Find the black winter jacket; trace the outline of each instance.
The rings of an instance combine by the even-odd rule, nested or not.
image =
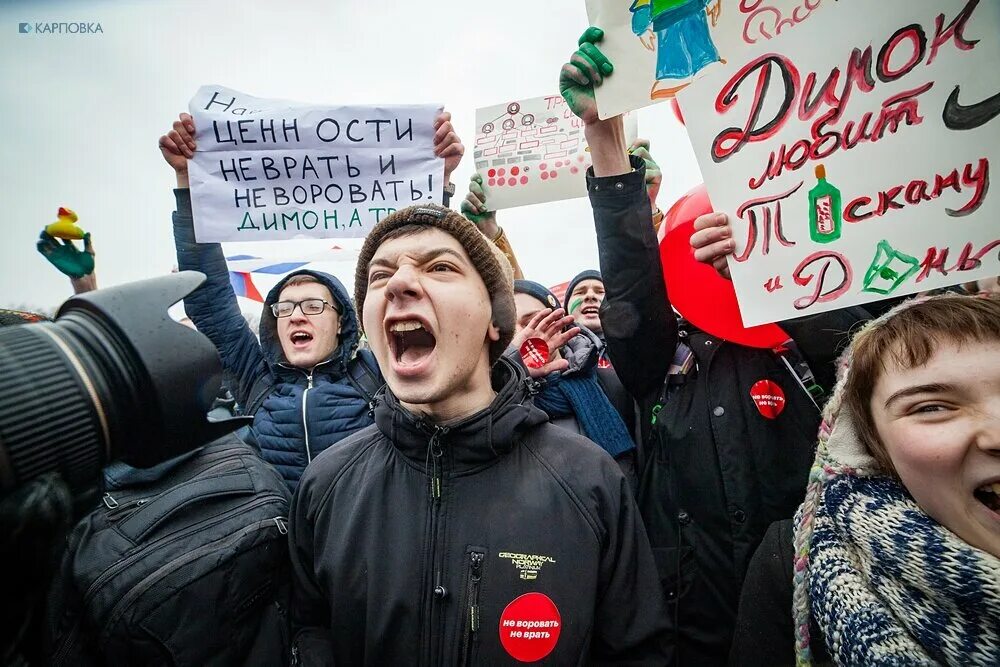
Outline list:
[[[729,660],[730,667],[791,667],[796,664],[795,647],[795,623],[793,618],[794,526],[792,519],[776,522],[769,527],[749,565],[740,599],[736,628]],[[816,666],[832,664],[818,626],[813,622],[811,632],[812,664]]]
[[[668,302],[645,186],[643,161],[633,156],[631,173],[600,179],[588,174],[588,187],[595,217],[601,271],[607,293],[600,312],[611,360],[624,386],[636,399],[650,432],[638,500],[668,603],[675,648],[673,665],[725,665],[734,626],[738,599],[748,563],[767,527],[774,521],[792,516],[803,498],[820,418],[817,408],[774,352],[731,344],[695,329],[682,330]],[[833,387],[833,363],[852,326],[868,315],[860,308],[781,323],[796,342],[823,387]],[[663,399],[671,363],[681,338],[692,348],[697,366]],[[769,394],[776,385],[783,396],[783,409],[777,413],[757,406],[751,392],[763,380]]]
[[[548,633],[548,637],[523,638],[513,652],[544,650],[555,639],[547,664],[664,665],[664,608],[648,543],[625,479],[611,457],[590,441],[551,425],[530,400],[525,372],[504,357],[493,368],[493,384],[499,395],[487,409],[447,426],[437,427],[403,409],[388,389],[376,409],[376,424],[323,453],[305,472],[292,503],[290,532],[295,598],[292,605],[293,657],[301,664],[350,665],[486,665],[515,664],[500,638],[518,632]],[[542,596],[552,601],[558,616],[516,612],[525,601],[547,604]]]

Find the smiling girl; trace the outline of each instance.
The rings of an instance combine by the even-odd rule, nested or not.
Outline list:
[[[794,630],[795,660],[799,665],[832,658],[836,664],[865,665],[1000,665],[1000,298],[949,295],[909,301],[867,326],[852,340],[837,389],[827,406],[806,497],[794,523],[794,554],[787,553],[793,526],[775,524],[752,561],[740,606],[740,620],[730,664],[791,664],[791,636]]]

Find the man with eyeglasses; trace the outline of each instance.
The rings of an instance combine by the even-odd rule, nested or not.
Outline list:
[[[305,468],[320,452],[373,422],[370,405],[375,392],[385,383],[372,353],[366,350],[357,350],[360,336],[358,318],[347,291],[337,278],[321,272],[300,269],[279,282],[267,295],[261,319],[259,344],[243,319],[230,283],[225,259],[220,244],[197,244],[194,236],[187,162],[196,149],[194,119],[188,114],[182,114],[158,143],[164,159],[175,171],[177,209],[173,215],[175,242],[180,270],[198,270],[206,274],[208,282],[185,299],[185,310],[197,327],[215,343],[226,371],[234,377],[234,394],[244,414],[255,417],[247,441],[259,448],[264,459],[276,467],[294,491]],[[445,160],[444,183],[448,183],[465,150],[451,123],[449,113],[443,111],[435,121],[435,155]],[[455,190],[450,185],[445,191],[446,199]]]

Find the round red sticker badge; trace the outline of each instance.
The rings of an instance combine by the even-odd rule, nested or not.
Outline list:
[[[783,389],[776,383],[770,380],[765,379],[757,382],[751,387],[750,392],[752,398],[760,414],[766,418],[771,419],[776,419],[784,409],[786,401]]]
[[[542,659],[549,655],[555,647],[561,631],[561,617],[555,604],[549,597],[541,593],[531,592],[520,596],[507,605],[501,616],[499,629],[501,644],[510,656],[521,662],[534,662]]]
[[[548,361],[550,352],[547,343],[541,338],[534,337],[524,341],[519,350],[524,364],[529,368],[534,369],[538,369],[545,365]]]

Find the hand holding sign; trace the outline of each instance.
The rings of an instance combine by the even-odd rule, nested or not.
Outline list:
[[[697,261],[711,265],[724,279],[731,280],[727,257],[732,254],[735,247],[728,218],[725,214],[714,212],[697,217],[694,222],[694,231],[690,239],[690,244],[694,251],[694,256]]]
[[[174,170],[177,176],[179,188],[184,188],[188,186],[187,179],[188,159],[193,157],[196,149],[194,122],[190,114],[181,113],[178,120],[174,122],[171,130],[159,139],[159,148],[164,159]]]
[[[653,159],[649,151],[650,145],[648,139],[635,139],[629,149],[630,154],[643,159],[646,168],[645,175],[645,183],[652,210],[657,211],[658,207],[656,202],[662,182],[662,172],[659,166]]]
[[[595,45],[603,39],[604,33],[600,28],[590,27],[583,33],[578,42],[579,48],[571,57],[570,61],[563,65],[560,73],[559,86],[560,92],[574,114],[586,124],[590,124],[598,120],[598,111],[593,88],[602,84],[605,77],[614,71],[613,65]]]
[[[434,155],[445,159],[444,176],[444,184],[450,183],[450,176],[458,166],[465,152],[465,148],[455,131],[451,121],[451,112],[442,112],[436,118],[434,122],[435,133],[434,138]]]
[[[461,211],[464,216],[475,224],[488,239],[493,240],[499,235],[500,229],[496,221],[496,212],[487,210],[486,197],[483,187],[483,179],[479,173],[474,173],[470,179],[469,190],[461,205]]]

